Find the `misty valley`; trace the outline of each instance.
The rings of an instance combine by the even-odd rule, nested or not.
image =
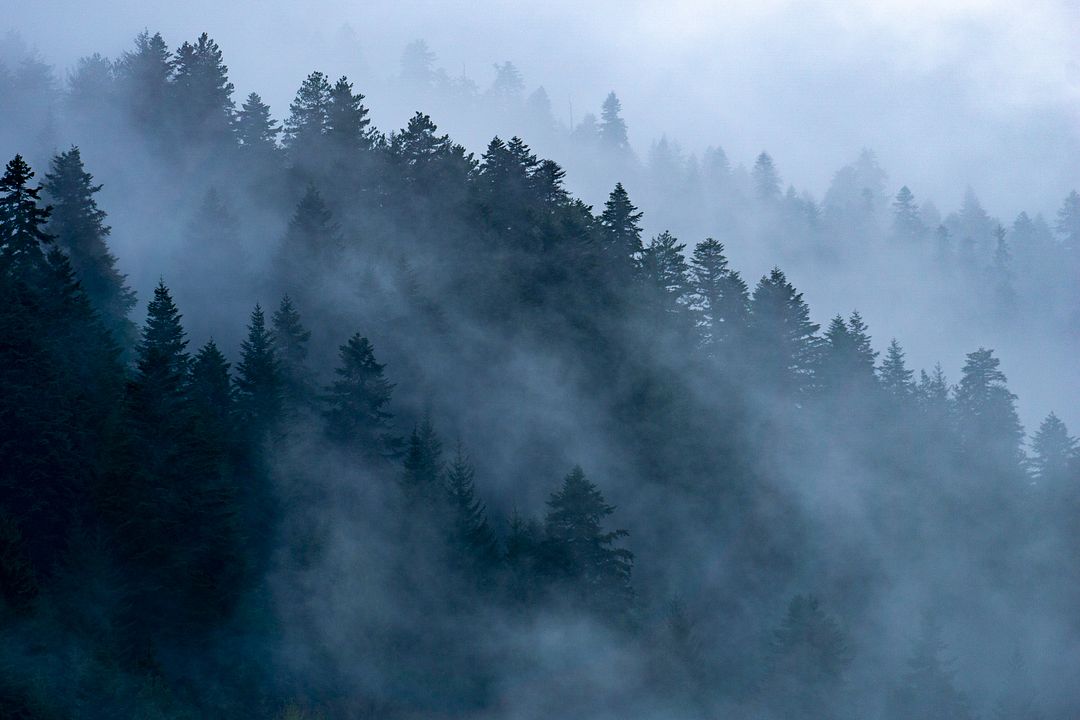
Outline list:
[[[0,567],[0,719],[103,718],[330,720],[339,718],[1063,720],[1080,715],[1080,455],[1067,424],[1080,422],[1076,367],[1080,324],[1080,194],[1064,187],[1047,218],[1036,209],[999,221],[970,188],[957,187],[958,208],[946,212],[887,175],[870,149],[840,169],[821,200],[782,181],[781,160],[763,151],[743,166],[716,145],[696,156],[664,136],[640,159],[615,91],[567,126],[510,61],[497,64],[490,88],[448,75],[424,41],[408,44],[393,82],[415,111],[401,129],[376,128],[362,79],[295,67],[300,86],[286,109],[233,86],[221,47],[206,33],[177,45],[148,29],[113,59],[94,53],[63,72],[11,34],[0,42]],[[472,150],[436,123],[461,110],[506,130]]]

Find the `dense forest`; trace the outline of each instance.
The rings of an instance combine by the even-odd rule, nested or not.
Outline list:
[[[1053,221],[1023,213],[1007,227],[990,216],[970,190],[958,211],[944,216],[903,186],[893,193],[870,151],[839,172],[823,202],[785,186],[766,152],[746,171],[714,148],[698,163],[664,138],[642,163],[632,151],[616,94],[572,129],[556,124],[542,89],[524,99],[520,72],[503,62],[487,92],[446,77],[422,41],[405,49],[400,80],[422,101],[461,93],[510,129],[474,154],[418,111],[400,131],[377,130],[357,84],[316,70],[305,77],[281,122],[257,93],[237,95],[219,47],[206,33],[173,49],[159,33],[143,32],[120,58],[85,57],[62,83],[43,60],[10,43],[0,53],[0,149],[7,151],[0,200],[0,718],[922,718],[1071,719],[1080,703],[1080,454],[1062,419],[1075,410],[1076,387],[1053,390],[1062,405],[1026,433],[996,351],[975,343],[956,363],[960,374],[912,367],[889,326],[877,336],[856,307],[818,323],[782,263],[808,262],[890,295],[902,287],[944,308],[924,322],[989,335],[1011,327],[1072,337],[1080,328],[1080,194],[1069,193]],[[727,247],[750,241],[778,264],[756,280],[730,265]],[[568,190],[569,183],[591,187],[615,176],[595,206]],[[539,156],[513,126],[569,159],[566,167]]]

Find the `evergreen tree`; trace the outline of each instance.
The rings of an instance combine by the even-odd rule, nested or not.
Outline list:
[[[626,530],[605,531],[601,523],[616,510],[614,506],[608,505],[598,488],[588,480],[580,467],[575,467],[565,478],[561,487],[547,500],[548,510],[544,523],[545,543],[552,573],[571,582],[578,590],[587,604],[599,610],[617,615],[629,611],[633,595],[630,583],[633,555],[629,550],[613,546],[616,541],[628,535]]]
[[[670,232],[665,231],[651,240],[649,244],[643,251],[638,261],[638,274],[645,284],[649,296],[660,316],[664,321],[661,327],[668,329],[681,323],[685,316],[687,297],[690,291],[689,268],[684,256],[685,244],[679,243]]]
[[[279,253],[278,264],[283,278],[286,291],[293,297],[297,298],[306,306],[315,306],[313,292],[326,269],[334,266],[343,247],[339,227],[317,188],[313,184],[309,184],[290,221]]]
[[[921,411],[932,420],[932,425],[940,427],[946,424],[954,413],[954,405],[949,393],[950,386],[940,365],[936,364],[932,373],[928,374],[925,370],[920,371],[920,379],[916,387],[916,398]]]
[[[46,248],[54,239],[45,229],[51,210],[40,203],[41,186],[33,187],[28,184],[35,174],[19,154],[6,164],[4,175],[0,179],[0,273],[35,285],[45,274],[45,258]]]
[[[173,83],[179,123],[182,131],[190,140],[223,143],[231,138],[234,107],[232,96],[235,87],[228,79],[228,70],[223,61],[222,53],[218,45],[204,31],[193,44],[185,41],[177,51],[173,64],[174,70]]]
[[[925,235],[926,229],[921,218],[918,205],[914,202],[914,196],[907,186],[903,186],[897,194],[893,203],[893,232],[895,237],[901,241],[912,242],[921,240]]]
[[[93,176],[84,169],[79,148],[74,148],[54,156],[44,187],[52,203],[49,231],[55,236],[57,244],[67,255],[85,293],[118,343],[123,347],[129,347],[135,343],[136,328],[128,316],[136,302],[135,293],[126,286],[125,276],[116,269],[116,259],[109,251],[107,240],[111,229],[105,224],[106,213],[98,207],[94,196],[103,186],[93,184]]]
[[[621,104],[614,92],[609,92],[602,106],[601,118],[598,128],[599,138],[602,146],[611,152],[623,155],[629,151],[626,122],[621,118]]]
[[[511,61],[493,64],[496,74],[492,84],[487,93],[497,106],[504,110],[515,108],[520,104],[521,96],[525,86],[521,73]]]
[[[257,93],[252,92],[248,95],[240,109],[236,114],[235,125],[237,137],[242,147],[250,150],[268,153],[276,150],[277,137],[282,131],[277,122],[271,117],[269,105],[265,104]]]
[[[1021,464],[1020,444],[1023,433],[1015,408],[1015,395],[1008,390],[1005,376],[999,369],[1000,363],[991,350],[981,349],[968,355],[955,396],[961,439],[966,449],[978,457],[992,461],[996,467],[1006,472],[1015,472]]]
[[[328,435],[334,440],[352,446],[362,453],[374,457],[389,457],[397,454],[399,442],[390,432],[391,414],[386,410],[394,385],[386,380],[383,375],[384,365],[376,362],[370,341],[356,333],[340,349],[340,365],[335,371],[337,378],[327,389],[324,414]]]
[[[174,61],[161,34],[144,31],[136,37],[134,51],[125,53],[116,67],[123,95],[137,125],[146,133],[161,130],[170,110],[170,82],[173,75]]]
[[[421,422],[414,428],[406,444],[403,462],[404,470],[401,483],[406,499],[412,509],[433,514],[439,516],[444,509],[444,496],[442,490],[443,467],[442,446],[429,417],[425,415]]]
[[[690,265],[690,274],[693,290],[695,308],[700,312],[704,344],[711,348],[730,348],[744,333],[749,317],[749,303],[748,288],[737,271],[729,269],[723,244],[708,237],[694,248]]]
[[[358,150],[370,148],[372,143],[368,110],[362,103],[364,95],[353,92],[353,85],[343,75],[335,84],[330,92],[327,113],[327,137],[334,148],[340,151],[354,152]]]
[[[774,202],[779,201],[781,194],[781,180],[770,155],[766,152],[761,152],[756,160],[751,174],[757,198],[763,202]]]
[[[947,647],[941,637],[941,628],[933,617],[929,614],[924,617],[921,635],[908,662],[908,670],[894,692],[886,709],[886,718],[898,720],[917,717],[929,720],[968,720],[974,718],[967,699],[954,685],[954,672],[944,654]]]
[[[408,44],[404,49],[401,60],[401,75],[404,80],[422,85],[430,85],[434,80],[436,75],[434,65],[436,57],[424,40],[418,39]]]
[[[915,391],[915,385],[913,379],[914,372],[906,367],[904,352],[895,337],[890,343],[878,373],[879,380],[883,389],[898,400],[905,400],[912,397]]]
[[[242,425],[252,438],[260,441],[266,432],[273,430],[281,418],[282,390],[281,372],[272,334],[267,330],[264,314],[260,306],[256,305],[251,315],[247,337],[241,344],[241,359],[237,367],[237,374],[234,382],[237,412]]]
[[[233,403],[230,378],[230,365],[212,338],[198,351],[192,362],[189,394],[198,434],[203,450],[223,460],[228,449],[233,431]]]
[[[809,308],[779,268],[774,268],[769,275],[762,278],[755,289],[750,303],[750,329],[754,368],[761,382],[780,394],[799,394],[812,386],[814,369],[818,364],[821,342],[817,335],[820,326],[809,320]]]
[[[605,235],[605,248],[618,258],[634,259],[643,251],[640,222],[643,215],[631,202],[628,194],[621,183],[617,183],[605,204],[605,208],[600,217],[600,223]]]
[[[484,504],[476,497],[474,480],[475,472],[459,442],[454,456],[446,468],[445,483],[450,516],[449,537],[450,550],[458,565],[467,569],[480,570],[493,564],[497,556],[498,546],[496,537],[488,521]]]
[[[287,293],[282,299],[272,318],[274,348],[279,362],[283,400],[286,410],[291,412],[305,407],[311,402],[313,393],[313,381],[307,364],[308,344],[311,334],[304,326],[299,313]]]
[[[821,609],[819,602],[814,596],[798,595],[791,600],[786,615],[774,634],[770,656],[769,680],[765,687],[766,702],[787,718],[827,718],[840,716],[841,700],[839,693],[843,686],[846,671],[851,662],[846,640],[838,624]]]
[[[1068,254],[1070,254],[1074,263],[1080,263],[1080,195],[1074,190],[1067,196],[1058,212],[1055,228]]]
[[[306,77],[290,106],[290,114],[286,121],[284,134],[286,147],[298,154],[302,154],[317,146],[319,140],[327,131],[330,119],[331,100],[333,89],[329,81],[323,73],[316,71]]]
[[[1045,489],[1062,489],[1069,480],[1071,472],[1078,457],[1077,450],[1077,440],[1069,435],[1065,424],[1052,412],[1043,420],[1032,441],[1032,447],[1034,454],[1032,465],[1035,477]]]

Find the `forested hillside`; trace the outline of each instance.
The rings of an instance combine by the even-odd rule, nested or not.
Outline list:
[[[767,152],[747,172],[731,168],[719,150],[703,166],[663,165],[664,147],[643,167],[633,156],[614,93],[596,124],[564,137],[573,164],[626,171],[594,207],[568,192],[566,171],[516,136],[496,138],[474,155],[420,112],[394,132],[373,127],[361,86],[317,71],[307,75],[281,123],[256,93],[236,93],[218,45],[205,34],[176,48],[146,31],[121,58],[86,57],[62,84],[33,56],[0,65],[0,148],[10,148],[0,192],[0,718],[950,718],[1071,718],[1080,704],[1080,454],[1062,419],[1076,412],[1076,386],[1058,386],[1039,426],[1024,429],[999,356],[977,343],[951,362],[961,373],[911,366],[901,338],[855,308],[819,319],[779,264],[758,279],[733,268],[725,245],[753,238],[757,252],[839,266],[890,305],[902,283],[872,273],[889,266],[921,271],[949,319],[974,335],[1018,328],[1077,330],[1080,195],[1069,194],[1054,224],[1023,214],[1006,229],[973,196],[945,219],[902,187],[889,202],[872,154],[843,170],[822,205],[783,186]],[[714,237],[647,233],[635,186],[672,231],[716,225]],[[126,273],[158,282],[140,294]],[[488,102],[521,104],[511,92]]]

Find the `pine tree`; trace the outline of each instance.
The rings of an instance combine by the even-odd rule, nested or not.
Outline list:
[[[998,467],[1008,472],[1017,470],[1022,462],[1020,444],[1023,433],[1015,407],[1016,396],[1008,390],[1005,376],[999,369],[1000,363],[991,350],[981,348],[967,356],[955,397],[961,440],[966,450],[981,458],[996,462]]]
[[[276,354],[280,364],[280,370],[283,402],[287,411],[292,412],[308,406],[313,398],[313,380],[307,364],[308,344],[311,334],[304,326],[299,313],[287,293],[282,299],[272,318],[273,338]]]
[[[1055,229],[1061,239],[1067,253],[1071,256],[1074,263],[1080,264],[1080,195],[1074,190],[1067,196],[1058,212]]]
[[[443,514],[445,498],[442,491],[443,465],[442,446],[429,417],[425,415],[421,422],[414,427],[406,445],[403,462],[404,470],[401,481],[402,490],[411,508],[415,511],[430,513],[437,516]]]
[[[353,447],[362,453],[374,457],[391,457],[397,454],[400,442],[390,433],[391,414],[386,410],[394,385],[386,380],[383,375],[384,365],[376,362],[370,341],[356,333],[340,349],[340,365],[335,371],[338,378],[327,389],[324,414],[328,435],[334,440]]]
[[[763,202],[778,202],[781,196],[781,180],[770,155],[766,152],[761,152],[757,158],[751,173],[757,198]]]
[[[932,421],[932,425],[939,427],[946,425],[954,413],[954,404],[949,392],[950,387],[940,364],[936,364],[932,373],[928,374],[925,370],[920,371],[920,379],[916,387],[916,398],[921,411]]]
[[[601,118],[598,128],[599,138],[602,146],[611,152],[623,155],[629,151],[626,122],[621,118],[621,104],[614,92],[609,92],[602,105]]]
[[[194,43],[184,42],[175,54],[173,84],[180,127],[185,136],[191,140],[223,143],[231,139],[234,105],[232,98],[234,86],[228,79],[228,70],[223,61],[222,53],[218,45],[204,31]]]
[[[813,596],[798,595],[791,600],[786,615],[774,634],[770,656],[769,680],[765,687],[766,701],[786,718],[827,718],[839,715],[840,700],[838,691],[842,688],[846,671],[851,662],[846,640],[838,624],[821,609],[819,601]]]
[[[616,510],[614,506],[608,505],[598,488],[588,480],[580,467],[575,467],[565,478],[561,487],[547,501],[548,511],[544,521],[545,543],[551,572],[571,582],[589,606],[616,616],[629,611],[633,595],[630,582],[634,554],[613,544],[629,534],[624,530],[605,531],[601,523]]]
[[[751,348],[754,359],[754,369],[760,381],[780,394],[796,394],[807,391],[813,382],[813,373],[820,355],[821,342],[817,335],[820,326],[809,320],[809,308],[779,268],[774,268],[769,275],[760,280],[752,296],[750,308],[750,326]]]
[[[651,303],[665,321],[663,327],[668,329],[681,323],[685,316],[687,297],[690,291],[689,268],[684,255],[685,244],[681,243],[669,232],[665,231],[652,239],[647,247],[643,250],[637,263],[638,274],[646,286]]]
[[[628,194],[621,183],[617,183],[605,204],[605,208],[600,217],[600,223],[605,235],[605,248],[615,256],[621,259],[633,260],[643,251],[640,222],[643,215],[631,202]]]
[[[230,365],[213,340],[211,338],[198,352],[192,362],[189,395],[196,424],[196,432],[200,435],[202,446],[219,458],[224,458],[233,432],[233,401],[230,378]]]
[[[105,224],[106,213],[98,207],[94,196],[103,186],[93,184],[93,176],[84,169],[79,148],[74,148],[54,156],[44,187],[52,203],[49,231],[55,236],[57,244],[67,255],[85,293],[118,343],[123,347],[132,347],[136,338],[136,328],[128,316],[136,301],[135,294],[126,284],[126,277],[116,269],[116,260],[106,244],[111,229]]]
[[[333,89],[329,81],[323,73],[317,71],[310,74],[303,82],[290,106],[290,114],[285,123],[285,146],[298,155],[309,152],[311,148],[317,147],[319,139],[326,133],[329,123],[331,99]]]
[[[0,273],[33,285],[45,275],[45,260],[46,248],[54,238],[45,230],[51,209],[42,205],[40,199],[41,186],[31,187],[29,183],[35,174],[19,154],[6,164],[4,175],[0,179]]]
[[[459,442],[454,456],[446,468],[445,483],[450,519],[448,544],[455,564],[466,569],[481,570],[492,565],[497,557],[498,547],[496,537],[488,521],[484,504],[476,498],[474,480],[475,472]]]
[[[278,265],[286,291],[309,308],[315,306],[314,291],[321,276],[327,269],[335,266],[343,246],[339,227],[317,188],[313,184],[309,184],[290,221],[279,252]]]
[[[920,215],[918,206],[914,200],[914,196],[907,186],[903,186],[897,194],[893,203],[893,233],[897,239],[906,242],[915,242],[920,240],[925,236],[926,230]]]
[[[353,92],[353,85],[343,75],[335,84],[330,92],[327,114],[327,138],[337,151],[353,152],[370,148],[372,143],[368,110],[362,103],[364,95]]]
[[[1032,464],[1035,477],[1044,489],[1063,489],[1070,478],[1070,474],[1078,457],[1077,449],[1078,445],[1077,440],[1069,435],[1065,424],[1052,411],[1042,422],[1032,440],[1032,449],[1034,453]]]
[[[883,389],[893,397],[899,400],[905,400],[912,397],[915,391],[915,385],[913,379],[914,372],[906,367],[904,351],[895,338],[890,341],[884,360],[878,372],[879,381]]]
[[[695,309],[700,313],[704,344],[715,351],[720,348],[730,349],[745,333],[749,317],[749,301],[748,288],[737,271],[729,269],[723,244],[708,237],[694,248],[690,265],[690,276],[693,290]]]
[[[265,104],[257,93],[252,92],[247,97],[236,115],[235,124],[236,134],[241,146],[246,149],[266,153],[271,153],[277,149],[277,137],[282,131],[277,122],[271,117],[269,105]]]
[[[141,130],[148,133],[159,131],[163,126],[169,112],[170,82],[173,75],[174,61],[160,32],[150,35],[148,31],[143,31],[136,38],[134,51],[125,53],[117,66],[120,83],[127,105],[131,110],[134,120]]]
[[[941,628],[932,615],[926,614],[924,618],[921,635],[908,662],[908,670],[893,693],[886,711],[886,718],[898,720],[917,717],[929,720],[969,720],[974,718],[967,699],[955,686],[950,662],[943,657],[947,647],[941,637]]]
[[[237,367],[237,374],[234,382],[236,408],[241,424],[253,439],[261,440],[266,432],[273,432],[281,418],[282,390],[281,373],[272,335],[266,327],[264,314],[260,306],[256,305],[251,315],[247,337],[241,344],[241,359]]]

